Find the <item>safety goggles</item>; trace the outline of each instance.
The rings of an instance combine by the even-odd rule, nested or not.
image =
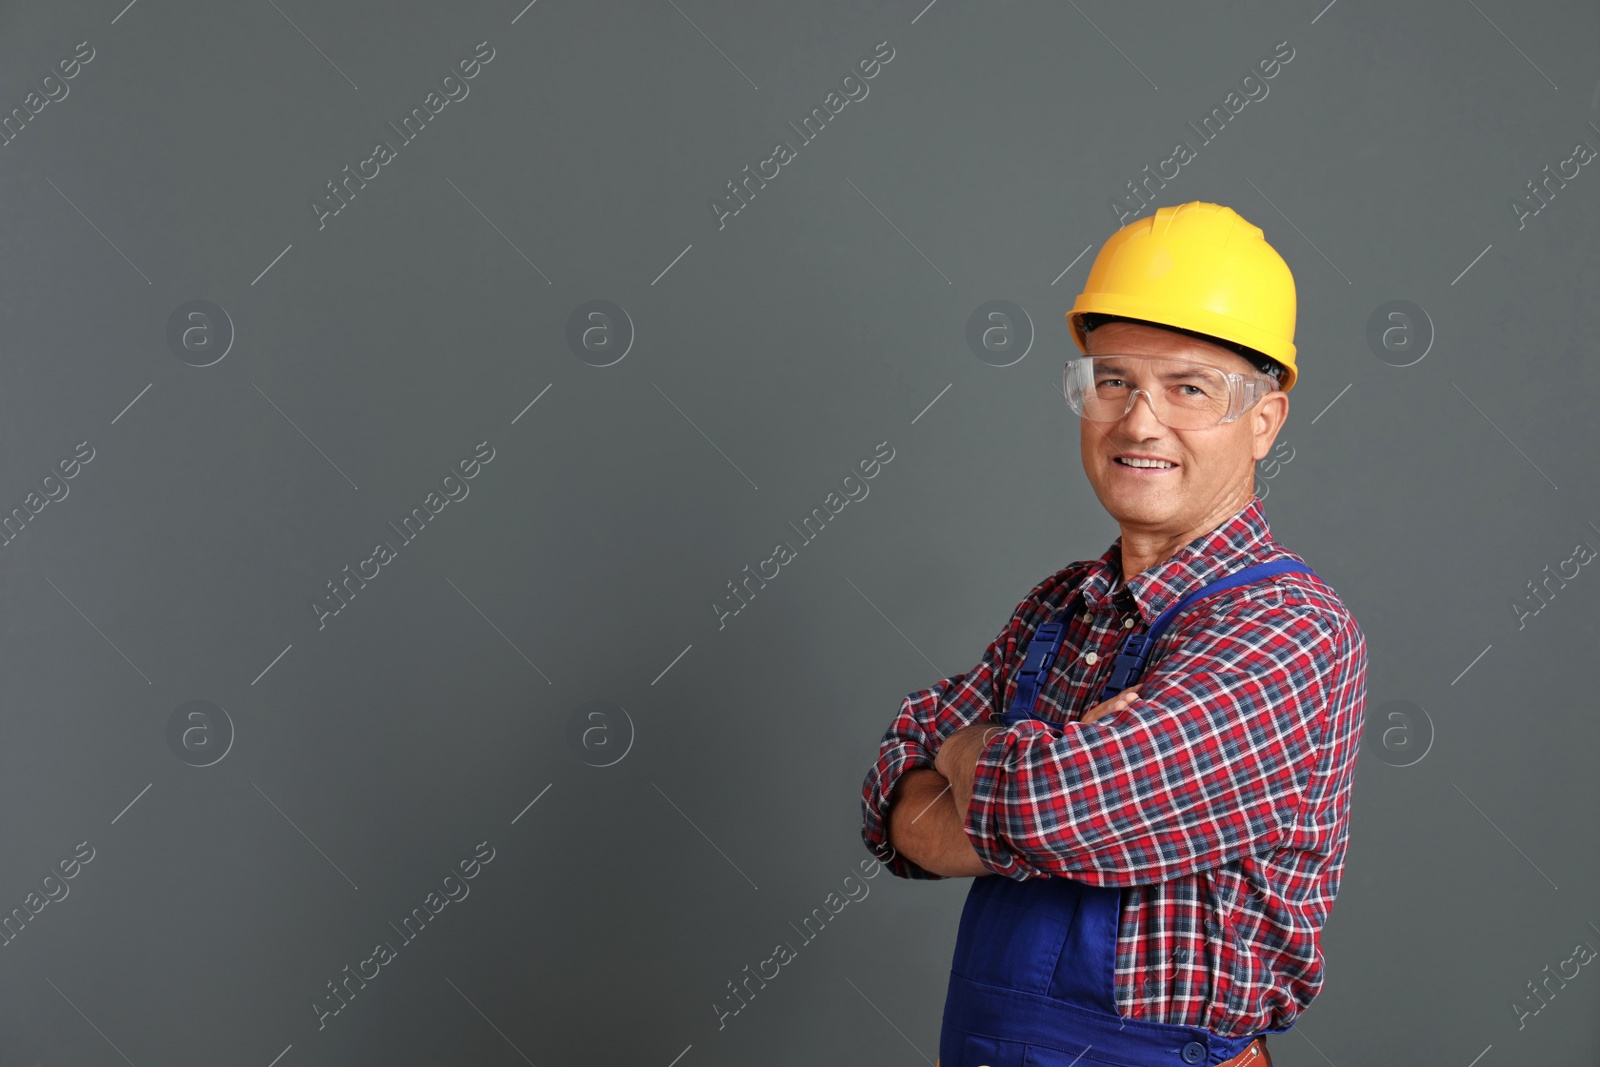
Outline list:
[[[1234,421],[1277,384],[1265,375],[1227,372],[1206,364],[1178,359],[1128,354],[1103,354],[1069,359],[1063,371],[1063,391],[1070,410],[1091,422],[1107,423],[1119,421],[1130,411],[1139,394],[1144,394],[1158,419],[1171,429],[1202,429]]]

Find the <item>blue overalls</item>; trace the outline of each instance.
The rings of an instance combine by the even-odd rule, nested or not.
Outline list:
[[[1205,1029],[1125,1018],[1117,1013],[1114,984],[1121,887],[1089,885],[1067,877],[1037,877],[1020,881],[993,874],[974,878],[962,912],[943,1018],[937,1067],[1058,1067],[1102,1065],[1145,1067],[1220,1064],[1244,1051],[1257,1034],[1223,1037]],[[1187,594],[1158,617],[1146,633],[1127,636],[1100,699],[1104,701],[1134,685],[1143,674],[1149,654],[1175,615],[1194,600],[1282,572],[1314,573],[1294,560],[1278,560],[1248,567]],[[1013,702],[1004,713],[1007,726],[1031,717],[1045,676],[1060,649],[1077,595],[1064,612],[1038,628],[1026,651]],[[1290,1026],[1260,1032],[1281,1033]]]

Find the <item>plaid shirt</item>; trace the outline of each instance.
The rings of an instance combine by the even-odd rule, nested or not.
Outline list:
[[[1319,936],[1339,887],[1347,845],[1350,795],[1365,703],[1367,655],[1364,635],[1332,588],[1307,574],[1282,574],[1212,596],[1180,612],[1154,650],[1131,707],[1087,725],[1078,720],[1096,704],[1126,633],[1141,632],[1184,593],[1254,563],[1286,558],[1306,562],[1274,541],[1259,498],[1125,586],[1120,579],[1120,536],[1099,560],[1075,562],[1034,587],[974,669],[907,695],[863,784],[863,840],[883,856],[889,796],[904,771],[933,765],[940,742],[962,726],[999,717],[1033,632],[1081,592],[1060,653],[1041,687],[1034,718],[998,734],[980,753],[965,829],[985,867],[1014,880],[1061,874],[1089,884],[1123,886],[1114,989],[1119,1013],[1126,1017],[1200,1027],[1228,1037],[1288,1025],[1310,1004],[1324,982]],[[939,878],[897,853],[887,866],[903,878]]]

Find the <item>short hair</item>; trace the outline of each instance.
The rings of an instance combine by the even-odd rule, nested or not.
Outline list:
[[[1086,336],[1096,328],[1112,321],[1121,321],[1156,327],[1186,335],[1224,347],[1247,361],[1260,373],[1267,376],[1280,388],[1283,375],[1287,372],[1284,365],[1257,350],[1235,342],[1197,331],[1150,320],[1100,312],[1088,312],[1081,315],[1081,323]]]

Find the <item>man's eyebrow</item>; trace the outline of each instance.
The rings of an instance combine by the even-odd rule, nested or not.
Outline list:
[[[1195,368],[1183,368],[1172,371],[1164,376],[1167,380],[1184,379],[1196,379],[1206,377],[1205,371]]]

